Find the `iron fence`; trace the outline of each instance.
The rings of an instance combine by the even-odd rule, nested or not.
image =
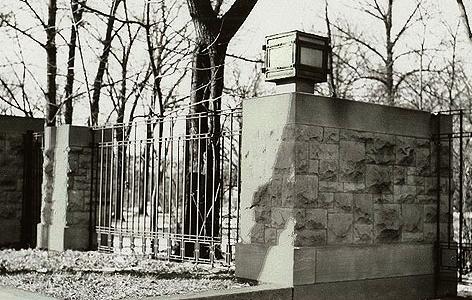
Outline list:
[[[435,156],[437,169],[436,195],[437,199],[436,227],[436,233],[438,246],[437,250],[438,268],[437,273],[441,281],[450,280],[468,284],[472,283],[472,204],[471,200],[472,190],[472,114],[467,111],[460,109],[438,113],[440,122],[446,122],[446,128],[451,128],[445,132],[438,132],[435,136],[436,149],[440,154]],[[454,274],[450,279],[441,275],[444,271],[450,271]]]
[[[95,152],[94,157],[94,179],[95,219],[98,250],[117,251],[124,253],[136,253],[169,259],[194,261],[212,263],[219,261],[228,264],[233,260],[234,246],[238,239],[239,224],[240,164],[241,110],[228,110],[215,113],[203,113],[184,116],[174,116],[130,123],[94,127]]]

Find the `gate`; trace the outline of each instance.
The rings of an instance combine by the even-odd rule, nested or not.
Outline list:
[[[95,216],[98,250],[128,253],[135,253],[176,260],[190,260],[208,263],[219,261],[228,264],[233,260],[234,246],[238,239],[239,218],[240,170],[239,165],[241,129],[241,110],[228,110],[212,114],[205,113],[183,116],[171,116],[150,120],[94,128],[95,150],[94,200],[96,205]]]
[[[448,127],[452,129],[445,132],[438,132],[435,138],[436,147],[441,155],[436,155],[437,177],[437,187],[436,192],[438,200],[437,205],[437,240],[439,247],[437,247],[438,268],[437,273],[438,279],[442,282],[449,281],[456,281],[460,284],[472,284],[472,278],[472,161],[472,115],[469,111],[461,110],[453,110],[439,113],[441,122],[449,122]]]
[[[39,222],[40,224],[41,202],[42,168],[43,162],[43,152],[42,154],[43,137],[43,133],[33,133],[32,131],[28,131],[23,137],[24,160],[23,171],[23,202],[22,206],[21,233],[21,238],[23,247],[27,247],[34,248],[36,245],[36,227]]]

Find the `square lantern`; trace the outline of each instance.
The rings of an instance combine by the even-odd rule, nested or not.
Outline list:
[[[263,48],[265,51],[265,80],[271,82],[279,83],[294,82],[298,80],[302,80],[315,83],[327,82],[328,64],[329,42],[328,38],[298,31],[289,32],[272,35],[266,37],[266,42]]]

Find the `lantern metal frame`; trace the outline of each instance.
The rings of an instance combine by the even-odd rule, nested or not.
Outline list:
[[[265,74],[265,80],[269,82],[282,83],[293,82],[297,80],[303,80],[315,83],[327,82],[329,51],[330,53],[329,38],[299,31],[291,31],[272,35],[266,37],[263,49],[265,52],[265,66],[263,70]],[[270,52],[278,48],[287,48],[287,51],[291,51],[292,60],[290,64],[285,66],[271,66],[271,61]],[[321,67],[317,67],[305,64],[302,64],[302,48],[312,49],[321,51]]]

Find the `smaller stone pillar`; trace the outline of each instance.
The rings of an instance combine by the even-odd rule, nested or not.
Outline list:
[[[50,185],[46,181],[43,185],[43,196],[41,222],[38,226],[38,248],[62,251],[69,249],[84,250],[89,248],[91,213],[91,207],[90,203],[92,184],[92,137],[90,128],[67,125],[62,125],[55,130],[47,128],[45,132],[45,176],[49,170],[52,175]],[[55,153],[52,159],[47,155],[51,152]]]

